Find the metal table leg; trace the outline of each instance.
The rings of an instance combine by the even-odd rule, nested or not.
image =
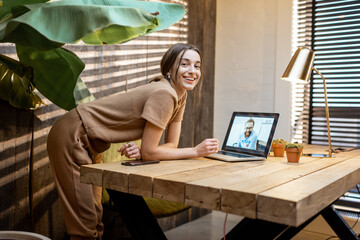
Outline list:
[[[119,213],[125,224],[133,240],[165,240],[167,239],[159,225],[147,205],[143,197],[138,196],[107,189],[109,195],[111,200],[115,203],[115,208]]]
[[[347,223],[339,214],[334,208],[332,205],[331,205],[322,210],[321,214],[340,239],[345,240],[358,239],[358,237],[355,233],[350,227]]]

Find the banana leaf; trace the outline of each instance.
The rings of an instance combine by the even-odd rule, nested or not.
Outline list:
[[[73,94],[74,94],[75,102],[76,105],[88,102],[95,100],[95,98],[91,93],[85,84],[80,77],[77,80],[77,81]]]
[[[48,99],[58,106],[66,110],[70,110],[76,106],[76,100],[74,96],[74,89],[78,81],[79,76],[86,65],[72,52],[63,48],[59,48],[52,50],[44,51],[40,51],[34,48],[16,45],[17,54],[21,62],[26,65],[32,67],[34,76],[33,81],[34,86]]]
[[[34,91],[34,87],[31,82],[32,73],[30,69],[26,67],[20,62],[0,54],[0,99],[8,101],[10,105],[16,108],[33,110],[39,107],[42,103],[41,99]]]
[[[154,31],[161,30],[168,27],[181,19],[185,13],[185,9],[182,5],[159,2],[154,2],[127,0],[64,0],[38,4],[23,5],[12,9],[12,13],[15,17],[6,20],[0,24],[0,42],[11,42],[26,46],[31,46],[38,49],[47,50],[58,46],[63,43],[76,43],[82,39],[85,43],[92,44],[115,44],[122,43]],[[156,12],[160,13],[157,15],[150,14]]]
[[[40,3],[48,2],[50,0],[3,0],[1,1],[0,15],[0,19],[1,19],[5,16],[11,13],[11,8],[15,6],[23,5],[27,4]]]

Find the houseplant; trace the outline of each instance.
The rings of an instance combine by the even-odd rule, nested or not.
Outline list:
[[[33,110],[41,106],[42,102],[40,97],[34,92],[35,88],[45,97],[61,108],[68,110],[74,108],[77,104],[94,100],[94,96],[90,92],[79,76],[85,67],[84,63],[72,52],[63,47],[66,44],[73,44],[81,41],[86,44],[96,45],[111,44],[120,44],[150,33],[165,29],[183,18],[186,12],[184,5],[161,2],[155,2],[128,0],[62,0],[58,1],[40,0],[0,0],[0,43],[11,43],[15,44],[18,60],[0,54],[0,99],[8,101],[10,105],[16,108]]]
[[[285,151],[284,147],[287,142],[285,140],[281,139],[275,139],[274,141],[273,139],[272,146],[275,158],[276,157],[283,157],[284,155],[284,151]]]
[[[303,145],[298,143],[286,143],[284,147],[285,149],[288,162],[297,163],[298,163],[303,150]]]

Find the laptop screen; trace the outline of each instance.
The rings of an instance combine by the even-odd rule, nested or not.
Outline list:
[[[254,155],[267,157],[270,149],[271,144],[274,134],[279,115],[278,113],[254,113],[234,112],[224,140],[222,150],[234,151],[241,153],[246,153]]]

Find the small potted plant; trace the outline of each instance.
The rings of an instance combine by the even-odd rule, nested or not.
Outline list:
[[[286,143],[284,147],[285,149],[288,162],[297,163],[298,163],[303,150],[303,145],[298,143]]]
[[[285,140],[281,139],[275,139],[274,141],[273,139],[272,146],[275,158],[276,157],[283,157],[284,155],[284,149],[285,151],[284,147],[287,142]]]

